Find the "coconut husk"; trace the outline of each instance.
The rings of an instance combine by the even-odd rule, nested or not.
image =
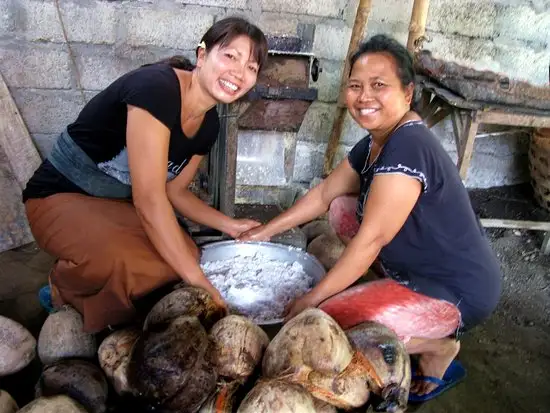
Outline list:
[[[274,379],[274,380],[259,381],[250,392],[245,396],[236,413],[317,413],[312,396],[300,385],[289,383],[283,380]]]
[[[267,335],[261,328],[245,317],[234,315],[230,315],[217,322],[213,327],[210,333],[210,338],[213,344],[213,350],[211,354],[211,360],[216,368],[219,375],[244,382],[254,371],[261,361],[265,350],[269,343],[269,339]]]
[[[368,321],[346,330],[346,334],[353,348],[359,352],[363,358],[360,362],[368,371],[367,378],[370,389],[380,397],[382,401],[377,408],[394,412],[404,412],[407,407],[411,378],[410,358],[403,343],[392,330],[379,323]]]
[[[0,390],[0,413],[14,413],[18,411],[19,409],[17,404],[14,399],[13,399],[9,393],[3,390]]]
[[[108,393],[108,384],[101,370],[96,366],[86,361],[73,359],[71,360],[61,360],[45,368],[36,386],[36,397],[45,397],[59,395],[66,395],[77,401],[81,405],[87,409],[89,413],[104,413],[106,410],[106,404]]]
[[[77,358],[90,359],[94,358],[97,352],[97,346],[94,334],[85,333],[83,329],[84,325],[83,319],[80,313],[70,306],[66,305],[56,312],[49,315],[43,325],[40,332],[38,340],[38,355],[43,364],[47,365],[63,359]]]
[[[128,368],[133,347],[142,332],[135,328],[129,328],[117,331],[105,338],[99,347],[98,354],[98,358],[100,365],[108,379],[117,393],[121,395],[125,393],[133,393],[133,390],[129,384],[128,379]]]
[[[206,361],[207,356],[211,349],[211,344],[204,328],[197,317],[185,316],[180,316],[161,328],[157,325],[154,330],[145,331],[135,343],[129,367],[129,383],[132,388],[151,405],[158,406],[171,410],[195,413],[216,388],[217,374],[211,364]]]
[[[21,324],[7,317],[0,316],[0,377],[16,373],[26,367],[36,357],[36,340],[28,330]]]
[[[224,309],[217,305],[210,295],[203,289],[196,287],[186,286],[171,292],[156,303],[149,312],[144,323],[144,330],[148,330],[153,326],[167,324],[180,316],[194,316],[198,318],[201,324],[205,327],[207,331],[219,320],[226,315]]]
[[[293,383],[299,384],[310,392],[313,396],[334,406],[345,409],[362,406],[366,403],[370,394],[368,384],[365,377],[366,373],[361,363],[357,362],[358,354],[354,352],[344,332],[332,318],[319,309],[307,309],[289,321],[274,338],[266,350],[263,362],[263,373],[266,378],[280,378]]]
[[[227,383],[225,382],[219,383],[216,390],[201,407],[198,413],[232,413],[236,404],[236,395],[241,383],[237,381]]]
[[[18,413],[88,413],[86,409],[80,405],[74,400],[67,396],[63,395],[51,397],[41,397],[24,406]]]

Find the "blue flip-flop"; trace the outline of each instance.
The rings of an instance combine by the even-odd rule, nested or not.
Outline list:
[[[420,396],[410,392],[408,401],[412,403],[421,403],[435,398],[459,383],[466,377],[467,373],[461,362],[455,359],[452,362],[445,373],[442,379],[429,376],[413,375],[410,382],[418,380],[429,382],[439,385],[431,392]]]
[[[51,290],[49,285],[46,285],[41,288],[38,293],[38,297],[40,304],[48,313],[52,313],[56,310],[53,308],[51,294]]]

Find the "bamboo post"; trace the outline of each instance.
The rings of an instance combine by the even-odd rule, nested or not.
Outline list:
[[[358,5],[354,24],[342,74],[338,103],[330,137],[325,155],[324,166],[324,174],[327,175],[331,172],[334,159],[341,135],[346,112],[345,101],[345,91],[350,68],[349,65],[349,57],[357,48],[361,40],[364,36],[368,19],[371,9],[372,0],[360,0]]]
[[[413,8],[409,28],[409,34],[407,44],[407,48],[410,52],[414,52],[416,48],[416,41],[425,34],[425,30],[428,13],[429,5],[429,0],[414,0]]]

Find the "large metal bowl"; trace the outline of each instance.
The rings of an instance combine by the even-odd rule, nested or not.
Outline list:
[[[298,248],[269,242],[250,242],[222,241],[204,245],[201,249],[201,265],[206,262],[230,259],[238,255],[242,256],[253,255],[258,252],[274,260],[286,262],[297,262],[301,265],[306,273],[313,278],[313,284],[316,285],[325,276],[326,272],[322,264],[312,255]],[[282,317],[257,323],[263,325],[267,325],[278,324],[282,322]]]

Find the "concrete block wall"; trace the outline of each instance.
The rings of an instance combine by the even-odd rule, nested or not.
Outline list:
[[[57,134],[74,119],[87,100],[122,74],[143,64],[178,53],[193,57],[196,44],[206,29],[215,21],[228,15],[242,15],[254,21],[269,35],[297,35],[305,23],[314,29],[313,51],[320,60],[323,70],[315,86],[319,91],[319,100],[312,104],[300,129],[294,136],[295,151],[283,151],[294,159],[285,159],[284,182],[274,186],[274,193],[289,193],[288,188],[307,186],[312,179],[320,176],[339,89],[340,78],[358,0],[129,0],[119,1],[97,0],[59,0],[59,10],[54,0],[0,0],[0,70],[42,155],[49,151]],[[431,0],[427,31],[430,41],[424,45],[439,56],[484,69],[496,70],[538,84],[545,84],[548,80],[550,29],[550,3],[546,0],[523,2],[512,0]],[[484,149],[475,155],[467,185],[472,186],[491,186],[526,181],[525,166],[526,133],[522,132],[519,137],[509,134],[481,139],[475,144]],[[405,43],[413,0],[374,0],[367,28],[367,36],[382,32],[389,33]],[[348,118],[339,151],[339,159],[365,134]],[[449,142],[451,129],[445,123],[437,131],[443,142]],[[258,196],[270,204],[277,196],[258,195],[256,189],[241,192],[252,194],[243,201]],[[498,147],[499,156],[491,158],[486,148]],[[70,41],[70,53],[65,37]],[[285,146],[290,138],[284,137]]]

